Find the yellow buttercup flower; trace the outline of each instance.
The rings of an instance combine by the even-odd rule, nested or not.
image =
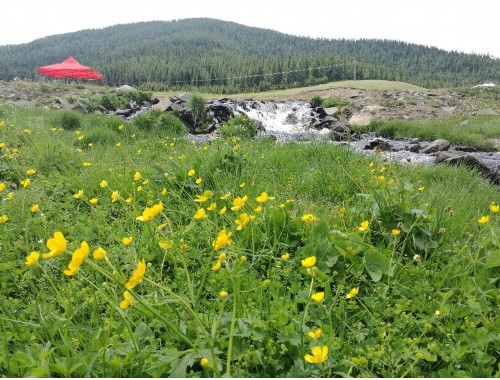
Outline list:
[[[89,162],[84,162],[83,165],[85,167],[89,167],[93,165]]]
[[[217,205],[216,203],[211,203],[210,206],[207,207],[207,210],[210,211],[214,211],[216,209]]]
[[[255,219],[255,215],[249,215],[245,213],[241,213],[243,214],[240,214],[239,219],[235,220],[235,223],[238,225],[237,230],[242,230],[251,220]]]
[[[36,170],[34,169],[28,169],[26,172],[27,175],[34,175],[36,172]]]
[[[269,197],[267,193],[268,192],[262,192],[257,198],[256,196],[256,201],[259,203],[264,203],[268,201],[268,200],[272,200],[275,198],[273,197]]]
[[[227,291],[223,290],[221,290],[218,294],[220,298],[224,298],[223,299],[227,298],[229,294],[228,293]]]
[[[327,360],[328,352],[328,348],[327,346],[319,347],[321,346],[316,346],[311,348],[312,355],[308,354],[305,355],[304,358],[308,363],[317,364],[323,363]]]
[[[146,207],[141,216],[136,217],[136,221],[137,220],[145,222],[148,222],[153,218],[159,214],[163,209],[163,203],[160,201],[159,203],[154,205],[151,207]]]
[[[20,185],[24,188],[28,187],[29,186],[31,182],[30,179],[27,179],[20,181]]]
[[[99,198],[95,197],[89,200],[89,202],[90,204],[94,205],[98,203],[98,199]]]
[[[38,261],[40,257],[40,253],[37,251],[32,251],[26,258],[25,265],[28,266],[32,266]]]
[[[106,180],[102,180],[100,183],[100,187],[104,188],[108,186],[108,182]]]
[[[240,257],[240,261],[243,263],[247,262],[247,256],[243,255]]]
[[[484,215],[486,216],[482,216],[478,221],[479,224],[484,224],[488,223],[490,219],[489,215]]]
[[[205,212],[204,208],[201,208],[197,210],[194,216],[194,219],[199,220],[207,218],[206,212]]]
[[[193,169],[189,170],[187,174],[188,174],[189,178],[190,177],[194,176],[196,172],[194,171],[196,170]]]
[[[322,330],[320,329],[315,330],[317,331],[310,331],[308,334],[308,335],[311,339],[315,339],[316,340],[320,338],[322,334]]]
[[[122,240],[122,244],[126,246],[131,245],[133,241],[133,237],[129,236],[131,237],[123,237]]]
[[[357,296],[359,292],[359,287],[358,287],[351,289],[351,291],[347,294],[346,298],[348,299],[353,298]]]
[[[226,213],[227,209],[228,208],[224,206],[219,212],[220,215],[222,215]]]
[[[421,187],[420,188],[419,186],[418,191],[424,191],[425,189],[425,187],[423,186]]]
[[[123,130],[124,126],[125,125],[121,124],[116,128],[120,131]]]
[[[88,243],[86,241],[82,241],[81,246],[73,252],[72,259],[68,265],[68,269],[64,270],[64,274],[68,276],[72,276],[78,272],[85,259],[89,256],[90,250]]]
[[[359,231],[366,231],[369,227],[369,221],[364,221],[362,222],[360,227],[358,227]]]
[[[234,242],[230,239],[232,234],[232,232],[227,233],[225,229],[225,228],[221,231],[220,231],[216,239],[212,244],[214,248],[214,250],[218,250],[226,246],[229,246],[234,244]]]
[[[134,178],[133,176],[134,181],[139,181],[142,177],[141,173],[137,171],[136,173],[135,171]]]
[[[0,183],[0,191],[3,191],[6,187],[5,183],[1,182]]]
[[[203,180],[201,179],[203,178],[200,178],[196,179],[195,183],[197,184],[201,184]]]
[[[200,203],[202,203],[208,200],[213,197],[213,192],[209,190],[207,190],[201,195],[197,195],[195,200],[193,201]]]
[[[93,252],[93,258],[96,260],[103,260],[106,256],[106,252],[103,248],[99,247]]]
[[[125,285],[125,288],[128,290],[132,289],[140,283],[141,283],[145,274],[146,268],[146,264],[144,260],[144,259],[139,262],[137,267],[128,281]]]
[[[221,201],[222,200],[226,200],[230,195],[230,192],[227,193],[222,196],[220,196]]]
[[[81,199],[83,197],[84,193],[84,192],[81,188],[77,193],[73,194],[73,198],[77,199]]]
[[[318,221],[318,218],[316,217],[312,214],[306,214],[302,216],[301,219],[304,223],[311,224]]]
[[[258,213],[262,212],[262,206],[258,205],[260,206],[257,206],[254,210],[254,212]]]
[[[316,262],[316,258],[315,256],[311,256],[306,258],[302,260],[301,261],[301,265],[305,268],[310,268],[314,266]]]
[[[219,270],[221,267],[221,261],[219,260],[217,260],[216,264],[212,266],[212,270],[215,271]]]
[[[245,204],[248,199],[248,195],[247,197],[246,195],[242,197],[238,197],[233,200],[233,205],[231,208],[231,210],[236,211],[240,210]]]
[[[281,257],[283,260],[288,260],[290,258],[290,254],[288,253],[284,253],[286,254],[282,254]]]
[[[46,259],[55,257],[65,252],[66,250],[67,245],[67,241],[64,236],[62,232],[58,231],[54,233],[54,237],[49,239],[46,243],[47,248],[51,251],[42,255],[43,258]]]
[[[315,301],[316,302],[320,303],[324,300],[325,296],[325,293],[323,292],[318,292],[311,295],[311,299]]]
[[[393,236],[397,236],[400,235],[401,231],[398,229],[394,229],[391,231],[391,235]]]
[[[210,363],[208,359],[206,358],[202,358],[200,361],[200,365],[201,367],[205,367],[209,366]]]
[[[111,195],[112,202],[115,202],[120,199],[120,196],[118,191],[113,191]]]
[[[123,293],[124,299],[120,302],[119,307],[124,310],[128,308],[132,305],[133,300],[133,296],[132,295],[129,291],[126,291]]]
[[[166,249],[164,250],[169,249],[173,247],[173,242],[170,240],[162,240],[158,243],[161,249]]]
[[[37,204],[35,204],[31,206],[30,211],[33,213],[37,213],[35,212],[39,211],[39,205]]]
[[[3,214],[5,215],[0,216],[0,224],[6,223],[8,220],[9,219],[7,215]]]
[[[496,204],[495,202],[491,202],[490,206],[489,207],[490,211],[494,213],[496,213],[500,212],[500,205]]]

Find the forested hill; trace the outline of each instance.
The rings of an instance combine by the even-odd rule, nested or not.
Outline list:
[[[128,84],[154,90],[189,88],[195,86],[201,91],[209,91],[221,93],[275,89],[309,85],[347,79],[382,79],[404,81],[429,88],[473,85],[487,81],[500,82],[500,60],[485,56],[446,51],[435,48],[395,41],[377,40],[314,39],[289,35],[270,30],[244,26],[236,23],[203,18],[164,22],[160,21],[118,25],[102,29],[93,29],[42,38],[27,44],[0,46],[0,79],[35,78],[37,66],[61,62],[69,56],[73,56],[82,64],[93,67],[104,75],[109,85]]]

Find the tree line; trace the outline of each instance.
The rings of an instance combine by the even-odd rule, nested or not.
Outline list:
[[[244,26],[236,23],[211,19],[200,18],[165,22],[159,21],[118,25],[101,29],[93,29],[42,38],[27,44],[0,46],[0,79],[9,80],[16,78],[35,79],[37,67],[60,62],[72,55],[81,63],[102,73],[109,85],[129,84],[148,90],[171,90],[194,89],[219,93],[229,93],[289,88],[350,79],[379,79],[404,81],[429,88],[467,86],[489,81],[500,81],[500,60],[489,56],[445,51],[436,48],[396,41],[367,39],[355,40],[299,37],[264,29]]]

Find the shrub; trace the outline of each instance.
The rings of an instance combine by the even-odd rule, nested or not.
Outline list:
[[[138,116],[133,119],[133,124],[141,130],[150,131],[158,131],[162,133],[167,133],[171,135],[180,135],[184,134],[188,131],[185,126],[179,118],[170,113],[164,113],[158,110],[151,110]]]
[[[246,115],[240,115],[227,121],[222,127],[219,131],[220,135],[224,138],[238,137],[244,139],[244,138],[249,139],[254,137],[257,133],[258,129],[253,121],[249,119]]]
[[[78,112],[72,111],[63,111],[57,121],[58,125],[62,128],[66,130],[75,130],[80,128],[81,126],[81,116]]]
[[[310,106],[314,108],[319,107],[322,105],[323,100],[321,96],[313,96],[310,101]]]

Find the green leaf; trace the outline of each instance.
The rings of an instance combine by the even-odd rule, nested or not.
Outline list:
[[[390,261],[386,256],[379,252],[372,249],[365,252],[365,267],[373,282],[378,282],[382,278],[383,274],[389,274],[390,268]]]
[[[488,252],[485,257],[485,267],[488,268],[495,268],[500,266],[500,250],[494,250]]]
[[[10,270],[15,267],[15,264],[17,264],[13,261],[5,263],[0,263],[0,271],[6,271]]]

